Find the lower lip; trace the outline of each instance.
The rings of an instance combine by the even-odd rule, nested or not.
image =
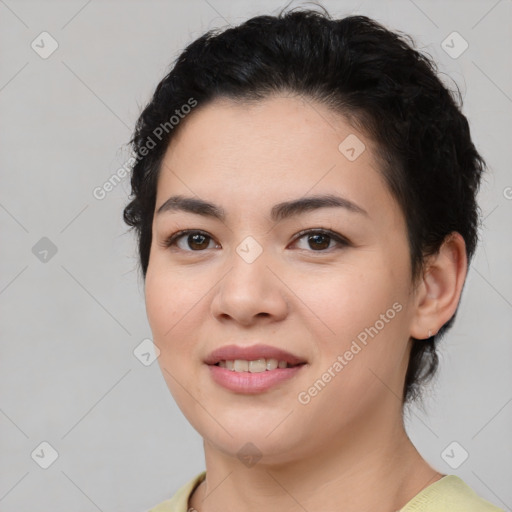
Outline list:
[[[300,365],[288,368],[269,370],[262,372],[237,372],[214,365],[208,365],[213,380],[220,385],[234,392],[249,394],[254,394],[263,392],[295,376],[301,369],[304,365]]]

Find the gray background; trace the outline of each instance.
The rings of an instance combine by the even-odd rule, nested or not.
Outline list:
[[[0,35],[2,52],[0,68],[1,152],[0,224],[2,245],[0,274],[1,340],[0,373],[0,511],[142,511],[171,496],[176,489],[204,468],[202,442],[172,400],[156,362],[147,366],[133,354],[137,346],[151,335],[145,312],[142,281],[137,277],[135,241],[120,218],[130,190],[127,177],[100,201],[92,193],[124,164],[129,156],[127,145],[136,117],[173,60],[185,45],[208,29],[238,23],[255,14],[275,12],[286,3],[215,0],[169,1],[42,1],[0,0]],[[485,219],[482,241],[467,280],[457,322],[442,344],[442,369],[423,410],[414,407],[408,414],[408,432],[425,458],[442,472],[457,474],[483,496],[507,510],[512,510],[512,438],[512,378],[510,370],[512,347],[512,280],[511,263],[512,177],[510,158],[512,90],[510,51],[512,46],[511,1],[323,1],[333,15],[367,14],[393,29],[412,34],[416,41],[461,88],[475,143],[491,167],[478,196]],[[440,44],[455,30],[470,44],[457,59],[448,55]],[[47,52],[51,42],[38,34],[47,30],[60,46],[45,59],[31,47],[32,40]],[[41,442],[49,443],[59,456],[46,470],[39,466],[50,461],[51,451]],[[463,459],[464,449],[470,455],[456,470],[446,463]],[[58,251],[43,253],[49,247],[48,238]],[[461,40],[450,44],[460,50]]]

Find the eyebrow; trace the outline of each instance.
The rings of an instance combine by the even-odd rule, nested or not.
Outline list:
[[[329,194],[304,197],[276,204],[271,208],[271,217],[272,221],[277,222],[287,218],[307,212],[322,208],[331,207],[339,207],[351,212],[368,216],[368,213],[361,207],[346,198]],[[182,211],[213,218],[224,221],[226,217],[225,210],[221,207],[212,203],[197,198],[179,195],[168,198],[158,209],[156,214],[159,215],[165,212],[171,212]]]

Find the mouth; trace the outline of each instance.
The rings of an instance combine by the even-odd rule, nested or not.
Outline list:
[[[213,380],[225,388],[235,392],[247,394],[260,393],[288,380],[298,373],[301,367],[307,365],[307,361],[291,353],[278,348],[265,345],[255,345],[248,347],[242,347],[234,345],[229,345],[216,350],[209,355],[204,362],[208,365]]]
[[[209,365],[213,365],[218,366],[239,372],[244,371],[254,373],[273,370],[277,368],[288,368],[307,363],[305,359],[279,348],[267,345],[259,344],[245,347],[236,345],[227,345],[219,348],[210,353],[204,362]]]
[[[262,358],[254,360],[245,360],[241,359],[229,360],[222,360],[214,365],[223,368],[236,372],[242,372],[259,373],[267,371],[271,371],[277,369],[291,368],[305,364],[305,363],[290,364],[285,360],[280,360],[273,358]]]

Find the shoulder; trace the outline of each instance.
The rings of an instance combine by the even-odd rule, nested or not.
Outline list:
[[[189,498],[195,489],[205,478],[206,472],[204,471],[180,487],[171,498],[157,505],[146,512],[188,512],[188,504]]]
[[[425,488],[402,508],[399,512],[505,512],[500,508],[495,506],[486,500],[482,498],[460,478],[454,475],[447,475]]]

